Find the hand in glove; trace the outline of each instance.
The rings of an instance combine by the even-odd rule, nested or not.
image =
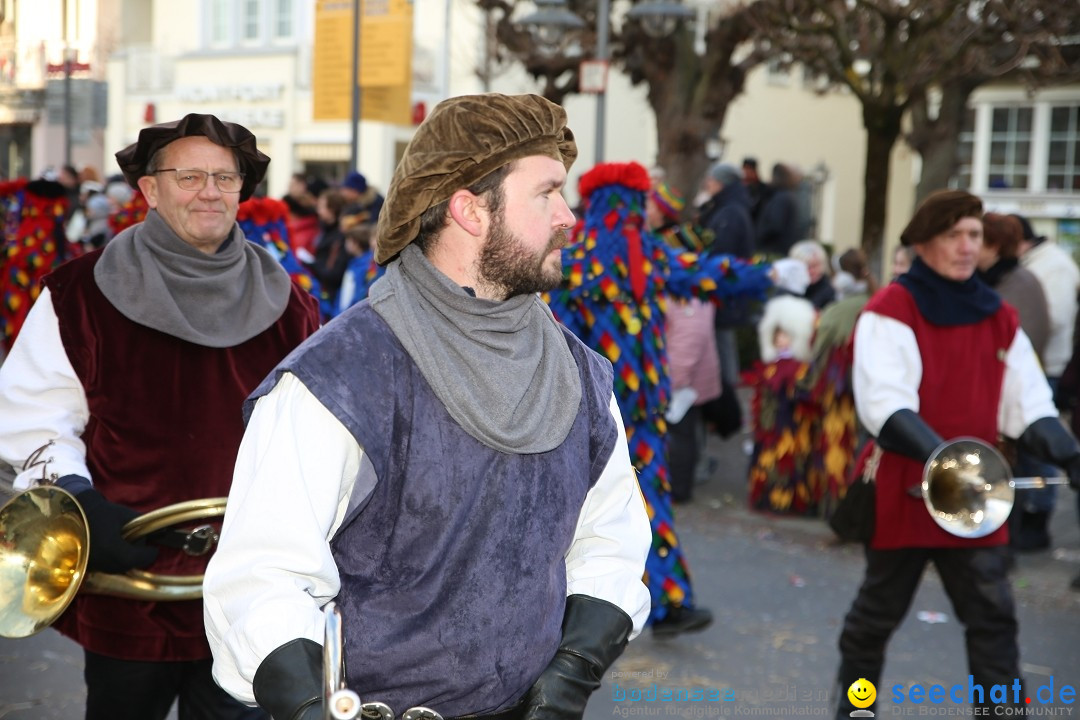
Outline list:
[[[135,510],[109,501],[95,489],[91,487],[78,492],[74,497],[87,517],[90,550],[87,565],[87,570],[109,573],[122,573],[135,568],[144,568],[156,561],[158,549],[152,546],[124,540],[121,530],[125,524],[139,515]]]
[[[581,720],[590,694],[599,687],[603,673],[624,650],[632,630],[632,619],[616,605],[585,595],[572,595],[568,598],[564,616],[562,641],[555,656],[526,695],[523,720]]]
[[[1019,440],[1021,446],[1036,456],[1065,470],[1068,476],[1070,486],[1075,490],[1080,491],[1080,445],[1064,426],[1057,417],[1044,417],[1034,422],[1024,431]]]
[[[320,720],[324,717],[323,708],[323,673],[322,646],[311,640],[304,638],[290,641],[272,651],[260,664],[253,679],[253,693],[259,706],[270,713],[275,720]]]
[[[883,450],[896,453],[920,462],[925,463],[939,446],[943,443],[943,439],[931,428],[921,416],[909,409],[903,409],[895,412],[886,420],[877,437],[878,444]]]
[[[1070,487],[1076,491],[1080,491],[1080,457],[1077,457],[1068,463],[1066,467],[1062,468],[1065,470],[1068,477]]]

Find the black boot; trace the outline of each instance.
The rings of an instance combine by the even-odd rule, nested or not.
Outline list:
[[[1015,535],[1010,538],[1010,544],[1013,549],[1021,552],[1042,550],[1050,547],[1050,538],[1047,527],[1049,518],[1047,512],[1039,511],[1032,512],[1021,509],[1019,513],[1019,520],[1016,526]]]
[[[691,608],[680,606],[671,606],[664,618],[652,624],[652,631],[654,635],[661,637],[670,637],[686,632],[700,631],[711,625],[713,618],[711,611],[706,608],[698,607]]]

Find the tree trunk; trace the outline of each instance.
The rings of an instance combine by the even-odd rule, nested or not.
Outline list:
[[[693,33],[685,23],[673,34],[661,39],[650,38],[631,28],[624,29],[624,61],[632,82],[644,82],[648,85],[647,99],[657,121],[657,164],[665,170],[668,180],[686,199],[685,219],[693,217],[692,202],[710,162],[705,150],[709,139],[718,137],[729,103],[743,91],[747,70],[757,61],[750,57],[741,63],[732,63],[732,55],[750,36],[751,28],[742,11],[728,15],[725,21],[709,31],[708,51],[703,58],[694,53]]]
[[[900,134],[903,109],[890,105],[881,106],[864,103],[863,108],[864,125],[867,131],[866,161],[864,173],[864,209],[862,227],[861,245],[870,263],[871,271],[880,279],[883,266],[883,246],[891,156],[891,152]]]
[[[657,115],[658,152],[657,164],[665,170],[668,184],[682,194],[686,201],[685,217],[691,217],[693,198],[697,194],[701,180],[708,168],[710,161],[706,154],[705,138],[717,135],[719,124],[701,117],[696,117],[659,111]]]
[[[947,187],[957,168],[958,158],[959,136],[963,128],[969,96],[982,82],[982,78],[970,77],[947,83],[941,88],[941,104],[936,118],[931,119],[926,111],[924,99],[912,111],[912,131],[908,141],[910,146],[921,154],[922,170],[916,193],[916,201],[920,202],[933,191]]]

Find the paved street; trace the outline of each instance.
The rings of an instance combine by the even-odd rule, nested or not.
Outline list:
[[[678,509],[678,531],[689,556],[699,602],[715,611],[716,623],[705,632],[668,640],[655,640],[645,631],[610,671],[589,705],[585,718],[749,716],[780,719],[827,715],[838,656],[836,641],[840,624],[862,575],[861,550],[833,544],[831,532],[821,521],[764,517],[745,510],[743,438],[709,444],[720,465],[710,481],[697,487],[695,502]],[[1080,593],[1068,589],[1069,580],[1080,570],[1080,536],[1073,493],[1063,491],[1053,520],[1054,550],[1019,557],[1013,578],[1020,614],[1022,659],[1029,693],[1041,686],[1080,685]],[[951,686],[968,682],[962,633],[933,571],[929,570],[908,617],[892,641],[879,697],[878,717],[941,716],[967,710],[952,703],[897,706],[890,702],[893,685]],[[50,630],[31,639],[0,642],[0,718],[7,720],[72,720],[82,716],[81,655],[74,645]],[[1064,717],[1080,717],[1076,706],[1034,704],[1033,711]],[[651,693],[676,695],[684,689],[711,700],[672,702],[651,699]]]
[[[694,502],[677,510],[677,530],[689,557],[699,604],[712,608],[717,621],[705,632],[667,640],[653,639],[646,630],[613,667],[589,705],[585,720],[615,717],[687,717],[748,716],[777,719],[827,716],[839,655],[836,645],[840,626],[863,574],[861,547],[835,544],[832,532],[822,521],[764,516],[745,510],[745,457],[739,440],[711,441],[710,452],[721,461],[712,481],[697,487]],[[1073,492],[1062,492],[1053,520],[1054,550],[1019,556],[1013,579],[1019,609],[1021,654],[1028,690],[1050,682],[1080,686],[1080,594],[1067,586],[1080,567],[1080,538]],[[951,685],[968,682],[963,635],[933,568],[929,568],[907,618],[892,639],[878,697],[878,717],[930,716],[968,711],[953,703],[896,706],[889,702],[893,684]],[[673,697],[682,687],[719,700],[695,702],[663,702],[645,700],[655,683],[658,695],[666,687]],[[1074,708],[1058,705],[1052,709],[1068,717]]]

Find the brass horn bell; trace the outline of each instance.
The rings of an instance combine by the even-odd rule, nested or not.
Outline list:
[[[90,545],[86,517],[78,503],[68,492],[55,485],[41,485],[20,493],[0,509],[0,636],[11,638],[28,637],[51,625],[68,607],[78,592],[160,601],[200,599],[202,595],[202,576],[163,575],[136,570],[120,575],[86,571]],[[168,526],[204,518],[221,517],[224,513],[226,497],[187,501],[168,506],[135,518],[124,526],[123,535],[128,541],[141,538]]]
[[[1014,505],[1016,489],[1036,489],[1068,483],[1067,477],[1039,477],[1013,478],[1009,465],[997,449],[983,441],[972,437],[962,437],[944,443],[937,448],[925,464],[921,493],[928,511],[938,525],[953,535],[966,538],[980,538],[994,532],[1006,522]]]
[[[921,493],[927,509],[936,523],[951,534],[966,538],[984,537],[997,530],[1007,519],[1013,506],[1015,495],[1009,465],[997,449],[981,440],[970,437],[962,437],[944,443],[936,449],[926,463],[921,486]]]

